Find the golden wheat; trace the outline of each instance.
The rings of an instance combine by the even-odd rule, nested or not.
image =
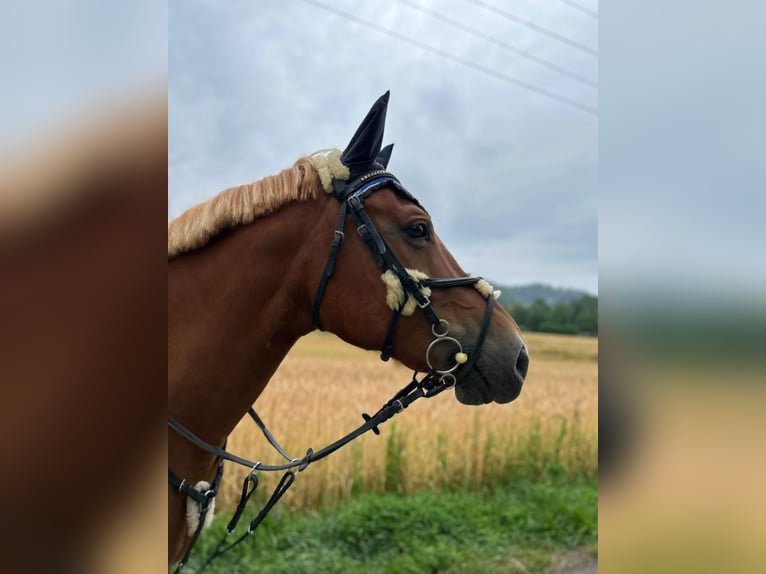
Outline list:
[[[531,333],[526,335],[532,364],[521,396],[511,404],[470,407],[458,403],[451,390],[431,400],[421,400],[381,427],[381,437],[369,433],[298,475],[295,485],[284,499],[287,507],[307,509],[346,499],[357,491],[374,492],[393,490],[402,493],[490,485],[501,477],[539,471],[548,462],[554,460],[568,472],[594,475],[597,468],[597,372],[598,344],[596,339]],[[411,372],[401,365],[380,362],[377,354],[356,349],[329,334],[316,332],[300,340],[280,367],[255,406],[262,419],[290,454],[301,458],[309,446],[317,450],[361,424],[361,412],[373,412],[411,378]],[[237,426],[229,441],[230,450],[256,460],[275,463],[281,461],[248,417]],[[229,465],[219,498],[221,508],[232,510],[238,499],[246,469]],[[279,476],[262,476],[261,498]]]

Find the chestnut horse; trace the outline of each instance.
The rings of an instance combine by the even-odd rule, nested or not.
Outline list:
[[[388,95],[377,101],[342,155],[337,150],[300,159],[291,168],[255,183],[229,189],[207,202],[192,208],[170,223],[168,230],[168,413],[201,439],[222,449],[234,427],[254,403],[294,343],[318,326],[363,349],[380,349],[413,370],[448,375],[468,361],[455,386],[457,399],[464,404],[507,403],[518,396],[529,364],[526,348],[515,321],[495,302],[488,283],[468,277],[435,233],[430,216],[393,176],[385,172],[391,149],[380,147]],[[190,485],[202,480],[212,484],[220,461],[170,429],[168,433],[169,467]],[[192,534],[185,518],[185,497],[175,488],[169,487],[169,562],[178,562],[188,548]],[[345,216],[354,194],[361,209]],[[431,277],[454,277],[441,285]],[[433,345],[435,336],[452,344]],[[401,265],[380,265],[393,259]],[[328,266],[328,246],[333,246]],[[411,280],[401,272],[405,267]]]

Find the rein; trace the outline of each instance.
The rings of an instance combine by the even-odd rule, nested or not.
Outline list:
[[[421,398],[431,398],[455,386],[475,364],[485,340],[492,319],[494,299],[490,292],[487,296],[487,306],[475,344],[467,355],[458,339],[449,336],[449,323],[438,316],[422,289],[471,286],[481,281],[481,277],[466,277],[417,280],[409,274],[382,237],[365,211],[363,202],[374,192],[387,187],[419,205],[394,176],[384,171],[374,171],[349,182],[333,180],[334,195],[341,204],[338,223],[331,243],[329,255],[316,294],[312,311],[312,321],[321,330],[319,311],[327,285],[334,272],[337,255],[343,240],[346,218],[350,214],[356,223],[358,232],[367,245],[377,263],[385,271],[392,271],[400,281],[405,293],[412,297],[431,323],[434,339],[426,349],[426,361],[430,370],[419,381],[415,372],[411,381],[383,405],[374,415],[361,414],[365,422],[349,433],[318,451],[309,448],[302,458],[291,457],[279,444],[252,407],[247,412],[272,446],[287,462],[270,465],[240,457],[201,439],[172,417],[168,417],[168,426],[195,446],[221,459],[215,479],[209,488],[201,492],[169,470],[169,484],[199,505],[199,521],[186,552],[174,572],[179,574],[187,562],[203,528],[205,519],[220,484],[225,460],[249,468],[250,472],[243,482],[241,497],[236,510],[226,528],[227,532],[197,572],[203,571],[212,561],[237,545],[254,532],[273,507],[295,481],[296,474],[369,431],[380,434],[379,426]],[[248,526],[247,530],[232,542],[226,544],[228,537],[234,533],[248,502],[258,485],[257,471],[285,473],[267,502]],[[433,366],[430,355],[435,346],[445,343],[453,345],[457,350],[452,356],[456,364],[440,371]],[[381,352],[381,359],[385,361],[392,357],[394,336],[407,296],[394,311]]]

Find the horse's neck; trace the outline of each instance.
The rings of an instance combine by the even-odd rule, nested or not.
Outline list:
[[[204,439],[220,445],[259,395],[287,353],[298,338],[311,330],[310,303],[300,285],[304,266],[300,253],[305,226],[284,224],[285,216],[278,214],[241,228],[201,250],[170,262],[168,280],[168,401],[170,414]]]

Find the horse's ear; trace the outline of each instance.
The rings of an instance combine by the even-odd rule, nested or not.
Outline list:
[[[386,169],[390,159],[394,145],[395,144],[389,144],[380,151],[375,160],[375,162],[381,165],[383,169]]]
[[[352,177],[365,171],[374,163],[381,150],[388,102],[390,92],[386,91],[373,105],[346,148],[341,155],[341,162],[350,169]]]

